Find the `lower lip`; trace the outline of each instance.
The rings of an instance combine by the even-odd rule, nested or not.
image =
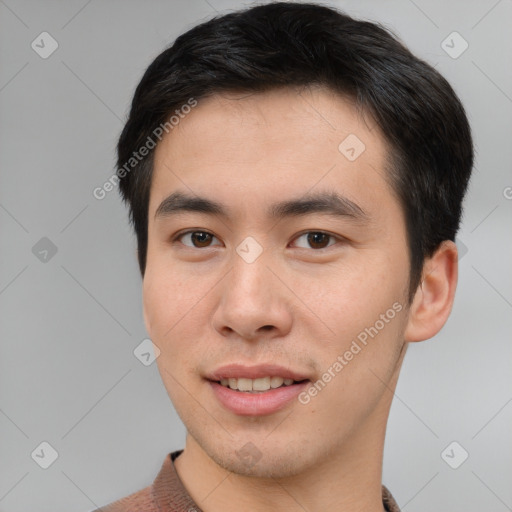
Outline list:
[[[209,381],[210,386],[220,403],[227,409],[239,415],[248,416],[254,416],[265,415],[273,413],[284,408],[300,394],[308,385],[310,381],[305,381],[298,383],[257,393],[253,393],[236,391],[224,386],[217,382]]]

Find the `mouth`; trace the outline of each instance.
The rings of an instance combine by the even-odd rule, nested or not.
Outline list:
[[[275,376],[254,379],[242,378],[234,378],[215,380],[207,380],[213,393],[214,401],[224,409],[239,416],[261,416],[270,415],[290,406],[309,385],[311,381],[308,379],[296,380]]]
[[[271,414],[291,405],[301,392],[305,390],[311,381],[308,375],[277,364],[270,363],[255,365],[245,365],[236,363],[223,366],[204,376],[213,393],[214,401],[225,409],[240,416],[259,416]]]
[[[215,381],[211,381],[231,390],[251,394],[258,394],[265,393],[271,390],[287,387],[302,383],[308,381],[307,379],[296,380],[279,376],[268,376],[254,379],[246,378],[225,378]]]

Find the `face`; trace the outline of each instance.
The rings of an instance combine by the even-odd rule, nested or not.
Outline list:
[[[350,102],[321,87],[303,90],[286,89],[258,94],[223,94],[204,99],[173,128],[156,149],[149,208],[147,263],[143,284],[144,317],[149,335],[161,352],[156,362],[168,393],[191,438],[214,462],[238,474],[279,477],[296,474],[332,458],[364,432],[367,437],[383,430],[391,397],[385,387],[397,378],[406,323],[409,265],[404,216],[384,173],[387,148],[378,127],[368,117],[362,118]],[[267,377],[289,376],[303,382],[250,394],[245,386],[269,387]],[[226,381],[247,391],[227,389],[225,379],[238,376],[259,379]],[[277,386],[283,380],[273,379],[270,383]]]

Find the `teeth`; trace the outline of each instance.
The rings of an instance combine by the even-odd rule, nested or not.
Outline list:
[[[265,391],[271,388],[271,378],[269,377],[265,377],[263,378],[258,378],[253,380],[251,388],[255,391]],[[249,379],[243,379],[250,382],[252,381]]]
[[[237,386],[238,390],[243,391],[252,391],[253,387],[253,382],[251,379],[243,378],[239,378],[238,381]]]
[[[280,377],[272,377],[270,380],[270,386],[271,388],[275,388],[279,387],[284,384],[284,379]]]
[[[286,379],[276,376],[272,376],[254,379],[244,378],[238,378],[221,379],[221,385],[234,390],[250,392],[266,391],[280,387],[284,385],[287,386],[294,383],[294,379]]]

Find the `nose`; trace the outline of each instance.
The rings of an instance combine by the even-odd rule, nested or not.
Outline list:
[[[276,271],[270,268],[267,258],[262,254],[256,261],[249,263],[237,255],[234,256],[234,266],[222,281],[222,286],[219,290],[220,296],[219,304],[212,317],[212,325],[223,337],[240,338],[249,340],[274,338],[284,336],[290,331],[292,322],[292,301],[291,294],[286,286],[276,276]]]

